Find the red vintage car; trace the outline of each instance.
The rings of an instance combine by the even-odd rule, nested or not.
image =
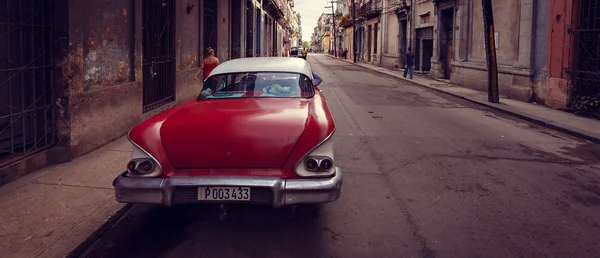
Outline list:
[[[113,184],[117,201],[127,203],[142,203],[172,205],[194,203],[242,203],[271,205],[277,207],[288,205],[332,202],[340,197],[342,182],[342,172],[335,164],[332,135],[335,131],[335,125],[324,97],[313,83],[313,75],[309,64],[301,58],[269,57],[232,59],[216,67],[207,79],[198,98],[181,104],[141,123],[130,131],[128,137],[133,146],[131,159],[127,165],[127,170],[115,179]]]

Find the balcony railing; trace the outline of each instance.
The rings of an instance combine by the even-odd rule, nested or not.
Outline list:
[[[342,18],[340,20],[339,25],[344,28],[347,28],[352,26],[353,24],[352,16],[349,14],[342,16]]]
[[[272,15],[275,20],[283,19],[284,18],[284,14],[281,2],[278,0],[264,0],[262,3],[263,8]]]
[[[382,9],[382,4],[381,0],[370,0],[364,4],[358,9],[357,10],[357,15],[356,13],[357,18],[363,18],[367,20],[369,20],[377,17],[381,15]]]

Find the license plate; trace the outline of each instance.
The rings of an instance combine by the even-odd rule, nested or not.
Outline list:
[[[251,191],[250,187],[198,187],[198,200],[203,200],[212,201],[216,200],[235,201],[250,201],[250,195]]]

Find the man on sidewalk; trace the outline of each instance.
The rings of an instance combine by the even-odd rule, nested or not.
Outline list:
[[[413,79],[413,75],[414,57],[414,53],[412,53],[412,48],[410,47],[409,46],[408,51],[406,54],[406,63],[404,73],[404,78],[406,78],[408,72],[410,76],[410,79]]]

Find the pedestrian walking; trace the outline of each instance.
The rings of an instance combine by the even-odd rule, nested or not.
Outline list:
[[[219,59],[215,57],[215,55],[214,50],[210,47],[209,46],[206,50],[206,57],[204,58],[198,71],[195,75],[193,79],[198,80],[198,77],[203,70],[203,80],[205,80],[210,74],[215,67],[219,65]],[[206,82],[213,93],[216,91],[216,84],[211,82]],[[206,90],[206,85],[203,85],[203,87],[202,91]]]
[[[404,73],[404,78],[406,78],[408,72],[411,80],[412,78],[413,80],[413,74],[414,58],[414,54],[411,47],[410,48],[409,46],[408,51],[406,54],[406,61]]]
[[[199,69],[193,78],[197,80],[201,72],[204,71],[203,75],[203,79],[206,79],[212,70],[218,65],[219,65],[219,59],[215,57],[214,52],[214,50],[210,47],[208,47],[206,51],[206,56],[203,60]]]

